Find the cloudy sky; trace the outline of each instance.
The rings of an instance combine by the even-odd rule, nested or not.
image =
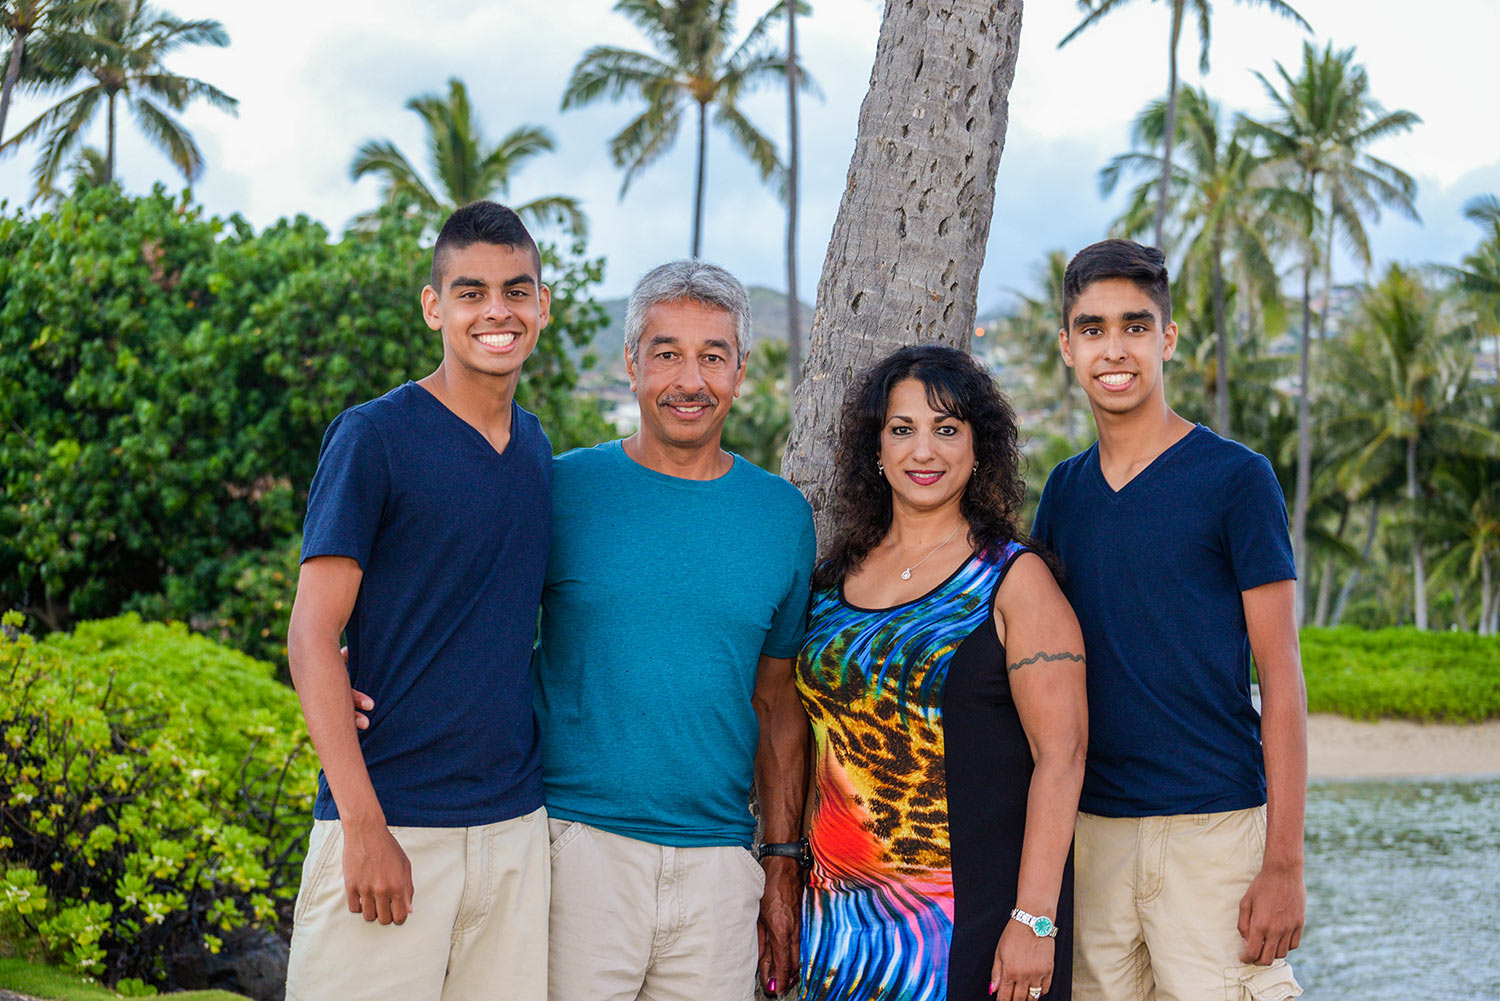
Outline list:
[[[528,122],[552,130],[558,151],[532,161],[513,181],[514,201],[560,192],[579,196],[591,221],[590,253],[608,258],[603,294],[622,295],[645,268],[689,251],[693,135],[685,131],[676,150],[638,178],[623,200],[603,143],[634,111],[606,104],[561,114],[557,106],[569,72],[587,47],[603,43],[645,48],[645,39],[604,0],[231,0],[165,0],[161,5],[182,17],[219,17],[233,40],[227,49],[184,51],[169,62],[171,69],[207,80],[241,100],[237,118],[200,106],[185,115],[210,164],[194,194],[214,213],[240,212],[259,228],[284,215],[307,214],[336,229],[377,202],[377,181],[350,182],[347,165],[366,138],[389,137],[418,161],[424,148],[420,121],[402,105],[412,95],[443,90],[452,75],[466,80],[490,139]],[[1379,102],[1420,113],[1424,124],[1373,149],[1419,179],[1422,225],[1389,216],[1373,230],[1376,262],[1453,260],[1476,244],[1479,230],[1460,217],[1461,204],[1477,193],[1500,192],[1500,87],[1493,76],[1493,42],[1500,37],[1500,5],[1491,0],[1431,0],[1417,7],[1392,0],[1293,0],[1315,29],[1312,36],[1261,8],[1217,3],[1208,76],[1197,74],[1198,39],[1189,25],[1180,51],[1185,83],[1203,84],[1227,109],[1265,115],[1271,111],[1254,71],[1273,76],[1277,60],[1295,72],[1304,38],[1356,48]],[[1051,247],[1076,248],[1102,236],[1123,202],[1099,195],[1096,174],[1112,155],[1127,148],[1129,123],[1143,105],[1165,92],[1166,8],[1143,0],[1123,7],[1060,52],[1056,43],[1079,19],[1075,3],[1035,0],[1027,6],[987,258],[977,295],[982,308],[1006,302],[1009,287],[1029,286],[1035,262]],[[843,188],[878,32],[881,5],[874,0],[812,0],[813,15],[798,25],[803,58],[824,95],[802,103],[804,153],[800,283],[803,298],[811,299]],[[784,289],[783,216],[778,204],[727,142],[711,138],[704,253],[754,283]],[[183,181],[125,122],[117,167],[127,189],[141,191],[160,178],[176,191]],[[0,198],[20,203],[29,196],[34,146],[0,161]],[[747,113],[778,141],[785,137],[785,99],[767,91],[745,101]],[[16,102],[6,133],[13,133],[46,104],[27,96]],[[743,29],[761,5],[742,0]],[[1358,278],[1358,268],[1341,261],[1339,277]]]

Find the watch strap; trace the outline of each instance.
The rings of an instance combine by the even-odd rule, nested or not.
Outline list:
[[[1011,918],[1029,927],[1037,937],[1054,937],[1058,934],[1055,922],[1047,916],[1035,916],[1018,908],[1011,910]]]
[[[801,868],[810,870],[812,863],[808,839],[805,837],[795,842],[775,843],[763,843],[756,846],[754,853],[757,860],[762,860],[768,856],[778,856],[789,857],[797,860]]]

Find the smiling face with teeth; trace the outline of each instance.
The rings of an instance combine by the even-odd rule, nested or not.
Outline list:
[[[444,367],[452,373],[505,380],[513,391],[523,363],[535,347],[541,330],[550,319],[550,290],[540,282],[532,249],[477,242],[466,247],[445,250],[439,288],[426,287],[422,294],[423,316],[429,327],[442,332],[444,347]]]
[[[746,359],[738,350],[735,319],[732,313],[691,299],[657,302],[646,311],[637,358],[628,350],[624,353],[631,390],[637,395],[641,417],[639,440],[648,455],[718,455],[722,425],[746,375]]]
[[[1162,324],[1160,308],[1144,290],[1128,278],[1108,278],[1088,284],[1073,303],[1067,325],[1059,331],[1059,345],[1065,364],[1073,368],[1096,416],[1130,414],[1145,406],[1167,411],[1162,376],[1164,362],[1172,357],[1179,334],[1174,322]]]
[[[912,512],[936,510],[949,505],[956,509],[974,471],[976,455],[972,426],[968,422],[942,409],[935,409],[927,386],[917,378],[906,378],[892,386],[888,397],[886,419],[880,435],[879,463],[891,488],[894,505]]]

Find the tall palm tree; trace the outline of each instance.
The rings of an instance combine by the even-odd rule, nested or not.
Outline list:
[[[1178,82],[1177,54],[1184,21],[1190,9],[1196,16],[1200,46],[1199,68],[1202,73],[1208,72],[1212,6],[1210,0],[1164,0],[1170,7],[1170,27],[1168,53],[1168,79],[1164,135],[1166,139],[1161,165],[1161,182],[1155,218],[1154,235],[1155,245],[1164,249],[1163,243],[1168,205],[1169,180],[1176,129]],[[1085,30],[1111,12],[1126,5],[1131,0],[1077,0],[1079,8],[1087,12],[1083,20],[1058,43],[1059,48],[1065,46]],[[1283,0],[1235,0],[1253,6],[1263,6],[1310,31],[1310,26],[1298,12]]]
[[[1372,258],[1364,218],[1378,219],[1383,205],[1415,218],[1416,181],[1399,168],[1366,152],[1370,143],[1409,130],[1422,120],[1407,110],[1388,112],[1371,97],[1366,70],[1353,61],[1354,49],[1334,51],[1330,44],[1321,51],[1304,42],[1301,74],[1295,78],[1278,62],[1276,68],[1283,90],[1257,74],[1279,114],[1268,122],[1243,118],[1244,128],[1265,142],[1269,153],[1319,207],[1321,229],[1307,245],[1303,258],[1302,327],[1300,334],[1297,471],[1292,526],[1294,554],[1300,569],[1305,564],[1307,514],[1311,471],[1310,398],[1311,276],[1320,259],[1323,264],[1325,299],[1322,321],[1324,334],[1332,295],[1331,265],[1334,239],[1341,238],[1344,248],[1368,268]],[[1305,607],[1305,581],[1300,575],[1296,589],[1299,620]]]
[[[1485,236],[1477,248],[1462,259],[1459,266],[1435,265],[1435,269],[1452,280],[1474,314],[1476,332],[1481,341],[1489,339],[1493,347],[1495,371],[1500,374],[1500,199],[1493,195],[1482,195],[1471,199],[1464,207],[1464,216],[1485,229]]]
[[[1181,251],[1177,269],[1179,282],[1189,280],[1195,270],[1207,269],[1215,343],[1215,421],[1219,434],[1230,435],[1230,337],[1226,312],[1226,253],[1234,252],[1238,272],[1253,284],[1239,292],[1268,302],[1280,294],[1275,261],[1276,247],[1307,226],[1313,214],[1311,199],[1262,168],[1265,163],[1241,128],[1226,128],[1220,108],[1202,89],[1182,88],[1175,124],[1180,148],[1178,160],[1165,169],[1170,183],[1166,201],[1173,210],[1168,217],[1175,225],[1169,242]],[[1133,191],[1125,212],[1115,226],[1123,235],[1138,236],[1149,230],[1161,199],[1164,157],[1149,151],[1165,147],[1169,110],[1164,100],[1153,101],[1135,120],[1132,140],[1139,149],[1116,156],[1099,174],[1102,192],[1111,194],[1127,169],[1147,176]]]
[[[1350,409],[1327,424],[1334,437],[1356,434],[1360,444],[1350,463],[1368,481],[1397,468],[1404,474],[1410,529],[1415,624],[1423,630],[1428,624],[1425,530],[1429,520],[1423,476],[1443,453],[1476,456],[1500,456],[1500,433],[1475,411],[1476,394],[1469,392],[1472,357],[1460,330],[1443,315],[1440,301],[1412,272],[1393,264],[1380,283],[1366,292],[1354,330],[1334,347],[1335,361]]]
[[[735,0],[617,0],[614,9],[631,19],[651,41],[658,54],[607,46],[590,47],[574,68],[560,104],[565,111],[606,97],[615,101],[632,94],[645,102],[644,109],[607,143],[613,163],[625,171],[621,189],[622,198],[637,173],[652,164],[675,144],[688,105],[696,111],[697,141],[691,250],[693,257],[700,256],[704,197],[708,111],[714,107],[714,121],[755,165],[764,181],[783,174],[774,145],[738,108],[739,97],[762,83],[787,78],[789,59],[769,46],[767,30],[786,10],[787,0],[780,0],[759,19],[739,45],[733,45]],[[798,67],[794,78],[805,91],[814,86],[804,68]]]
[[[787,221],[786,260],[788,295],[788,313],[787,334],[789,393],[794,392],[800,379],[802,351],[801,312],[797,281],[797,240],[800,139],[799,135],[797,93],[799,82],[796,38],[797,2],[786,6],[787,34],[787,51],[788,143],[785,190]]]
[[[429,184],[392,140],[371,140],[361,145],[349,167],[355,181],[370,173],[382,179],[386,205],[404,206],[436,225],[454,209],[478,200],[507,194],[512,176],[531,158],[554,149],[553,137],[543,128],[523,125],[506,134],[495,147],[488,146],[476,120],[465,84],[459,78],[451,78],[446,95],[426,94],[411,98],[405,107],[421,116],[427,131],[429,165],[435,184]],[[578,238],[587,234],[587,221],[575,197],[552,194],[513,207],[527,222],[559,225]]]
[[[28,44],[33,35],[64,34],[70,31],[83,16],[97,4],[99,0],[0,0],[0,35],[9,35],[11,47],[4,59],[5,70],[0,89],[0,140],[4,139],[5,126],[14,89],[22,81],[23,67],[27,64]],[[44,82],[52,75],[46,65],[40,67],[40,82]]]
[[[193,45],[226,46],[230,39],[219,21],[208,19],[185,21],[157,10],[143,0],[111,0],[91,6],[78,31],[64,40],[71,59],[93,82],[51,107],[0,148],[12,147],[48,130],[43,142],[43,154],[33,171],[38,194],[51,190],[69,154],[82,140],[83,134],[102,102],[106,110],[105,179],[112,183],[116,174],[117,107],[122,96],[141,129],[189,181],[197,180],[205,167],[202,155],[190,132],[167,111],[182,112],[190,101],[198,97],[231,114],[237,113],[237,100],[202,80],[173,74],[163,62],[176,49]]]
[[[1020,308],[1002,322],[1001,332],[1016,356],[1023,358],[1036,374],[1038,387],[1051,386],[1038,394],[1044,398],[1054,396],[1062,408],[1063,434],[1071,443],[1077,438],[1072,371],[1063,362],[1057,347],[1057,334],[1063,294],[1063,280],[1069,256],[1064,249],[1052,249],[1033,267],[1035,295],[1014,288],[1008,289],[1020,301]]]

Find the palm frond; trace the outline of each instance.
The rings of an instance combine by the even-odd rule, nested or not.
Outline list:
[[[628,95],[650,98],[668,86],[676,86],[679,72],[667,63],[647,54],[608,46],[597,46],[588,50],[576,66],[565,88],[561,103],[562,110],[578,107],[602,98],[618,100]]]
[[[575,238],[582,239],[587,237],[588,223],[579,203],[574,197],[553,195],[537,198],[513,208],[527,222],[545,225],[557,225]]]
[[[164,153],[189,182],[196,181],[205,169],[201,151],[188,130],[165,112],[143,97],[136,97],[129,102],[138,124],[152,144]]]
[[[608,147],[614,165],[626,169],[619,194],[622,198],[636,174],[656,161],[674,144],[681,126],[682,114],[680,104],[665,105],[652,103],[609,141]]]

